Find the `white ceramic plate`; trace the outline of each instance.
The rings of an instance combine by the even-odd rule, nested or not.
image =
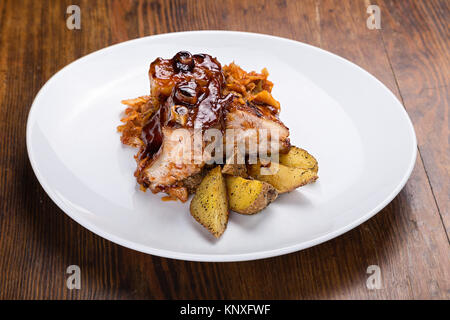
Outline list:
[[[284,254],[310,247],[335,237],[357,226],[377,213],[395,197],[405,184],[412,171],[416,157],[416,139],[412,124],[402,105],[382,83],[361,68],[329,52],[295,41],[259,34],[217,31],[201,31],[158,35],[129,41],[100,50],[78,60],[62,69],[45,84],[34,100],[27,122],[27,148],[33,169],[42,186],[55,203],[73,219],[96,234],[124,246],[153,255],[196,261],[233,261],[257,259]],[[248,216],[231,213],[227,229],[220,239],[216,240],[190,217],[187,203],[160,201],[160,195],[140,192],[133,175],[135,167],[134,150],[121,144],[116,129],[125,107],[119,102],[125,98],[132,98],[149,93],[148,66],[157,56],[171,57],[181,49],[194,53],[207,53],[217,57],[223,65],[234,61],[247,70],[259,70],[266,66],[275,85],[272,93],[281,103],[281,119],[290,129],[292,143],[309,151],[319,160],[319,181],[281,197],[260,214]]]

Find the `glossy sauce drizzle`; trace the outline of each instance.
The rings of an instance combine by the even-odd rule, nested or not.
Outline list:
[[[159,150],[163,141],[163,128],[189,128],[205,130],[211,128],[223,129],[223,113],[227,105],[232,99],[232,94],[224,97],[222,93],[225,85],[225,80],[220,63],[214,58],[206,54],[198,54],[192,55],[188,52],[178,52],[172,59],[158,58],[151,63],[149,73],[151,88],[151,93],[157,100],[160,106],[157,112],[151,117],[142,130],[142,138],[146,146],[145,151],[141,153],[141,159],[154,156]]]

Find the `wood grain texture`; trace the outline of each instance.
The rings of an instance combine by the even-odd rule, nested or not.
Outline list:
[[[449,182],[450,180],[449,115],[450,53],[450,36],[449,31],[450,1],[386,1],[381,8],[384,14],[382,35],[390,61],[398,83],[402,100],[412,119],[417,133],[420,154],[426,166],[426,172],[436,199],[440,214],[446,226],[447,234],[450,230]],[[403,23],[399,23],[401,15],[409,18]]]
[[[448,74],[448,1],[375,1],[382,9],[382,30],[367,30],[366,25],[368,1],[359,0],[339,1],[320,0],[292,1],[274,0],[204,1],[26,1],[0,1],[0,190],[0,298],[19,299],[130,299],[200,298],[338,299],[429,299],[450,298],[450,261],[448,236],[444,227],[449,227],[448,200]],[[360,65],[385,83],[404,103],[415,124],[420,152],[411,178],[403,190],[388,206],[368,222],[336,239],[303,251],[275,258],[239,263],[205,263],[187,262],[150,256],[118,246],[91,233],[67,217],[48,197],[38,183],[29,164],[25,143],[25,126],[29,108],[40,87],[60,68],[84,55],[109,45],[138,37],[167,32],[199,29],[222,29],[267,33],[309,43],[338,54]],[[81,30],[70,31],[65,26],[66,9],[69,4],[79,4],[82,13]],[[80,265],[82,272],[82,290],[66,290],[66,267],[72,264]],[[384,284],[381,290],[366,289],[367,267],[373,264],[380,265]]]

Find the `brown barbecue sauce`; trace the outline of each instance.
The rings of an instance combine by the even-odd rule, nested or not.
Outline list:
[[[152,94],[157,95],[160,107],[144,126],[142,132],[142,138],[146,146],[140,157],[142,159],[154,156],[159,150],[163,141],[163,127],[180,128],[189,128],[205,130],[214,127],[223,130],[223,112],[227,105],[232,99],[232,94],[223,98],[222,91],[225,85],[225,78],[222,72],[221,64],[214,58],[206,54],[198,54],[192,55],[188,52],[180,51],[171,59],[157,58],[150,66],[149,74],[152,85]],[[180,122],[180,117],[186,121]]]

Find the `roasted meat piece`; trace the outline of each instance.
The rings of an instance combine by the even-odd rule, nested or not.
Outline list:
[[[223,150],[236,147],[237,140],[242,140],[257,144],[261,152],[261,135],[257,130],[266,129],[269,133],[269,141],[265,150],[269,153],[287,150],[289,146],[289,130],[278,118],[280,104],[272,97],[271,92],[273,84],[267,79],[268,73],[265,69],[260,73],[252,72],[248,73],[233,63],[223,68],[216,59],[206,54],[197,54],[193,55],[188,52],[180,52],[170,59],[158,58],[151,63],[149,71],[150,85],[150,95],[123,101],[128,107],[125,112],[127,116],[122,120],[125,124],[118,128],[122,133],[122,143],[141,148],[135,158],[138,164],[135,174],[137,180],[143,189],[149,188],[153,193],[164,192],[175,198],[186,201],[189,193],[194,191],[204,172],[203,168],[207,160],[213,159],[214,155],[204,151],[218,144],[225,144],[228,140],[227,129],[233,129],[236,139],[224,146]],[[206,143],[205,139],[195,140],[198,132],[203,133],[209,129],[218,129],[222,138]],[[255,150],[248,145],[243,153],[250,154]],[[194,154],[195,150],[200,150],[200,158]],[[277,132],[276,136],[270,135],[273,130]]]
[[[269,155],[278,152],[283,153],[288,151],[290,146],[289,134],[289,130],[268,107],[262,106],[258,106],[253,103],[249,102],[242,104],[235,99],[227,108],[225,119],[226,130],[233,129],[234,141],[236,145],[239,142],[244,142],[245,150],[239,150],[247,155],[265,154]]]
[[[224,67],[224,73],[226,77],[226,93],[232,93],[234,97],[233,101],[227,105],[225,120],[225,126],[227,130],[233,129],[235,144],[239,142],[244,143],[245,149],[238,151],[242,154],[248,156],[257,153],[271,154],[279,152],[283,153],[288,151],[290,145],[289,134],[289,130],[279,119],[280,104],[271,94],[273,83],[267,80],[268,74],[267,70],[263,69],[261,73],[251,72],[247,72],[232,62],[230,65]],[[228,144],[233,140],[227,139]]]
[[[170,193],[171,188],[184,188],[182,181],[187,178],[200,172],[204,164],[203,158],[195,162],[193,153],[194,147],[194,134],[195,130],[202,132],[207,129],[216,128],[223,131],[223,113],[227,104],[232,100],[232,95],[224,96],[222,92],[225,86],[225,79],[219,62],[211,56],[204,54],[191,55],[187,52],[179,52],[170,60],[158,58],[151,64],[149,73],[151,89],[151,95],[156,98],[160,107],[149,120],[142,130],[142,137],[145,147],[139,156],[143,164],[136,173],[139,181],[154,192],[164,191]],[[202,143],[200,150],[204,150],[206,144]],[[214,141],[218,143],[222,141]]]

